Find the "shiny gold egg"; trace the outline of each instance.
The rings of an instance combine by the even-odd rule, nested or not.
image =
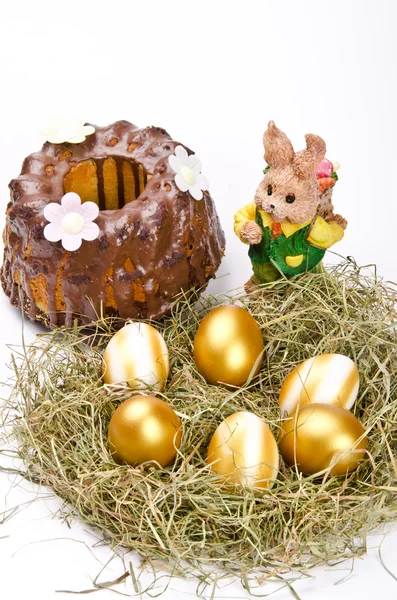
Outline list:
[[[157,397],[145,395],[138,395],[123,401],[113,414],[110,421],[108,431],[109,448],[116,462],[121,463],[125,462],[131,465],[136,465],[150,461],[155,461],[164,467],[173,461],[181,444],[181,423],[174,410],[165,402]]]
[[[214,433],[208,448],[207,461],[211,466],[212,470],[229,483],[238,484],[248,488],[270,488],[277,476],[279,465],[279,455],[276,441],[271,431],[265,422],[253,413],[242,411],[228,416],[218,427]]]
[[[237,387],[245,384],[250,375],[254,376],[258,373],[263,357],[264,345],[262,333],[259,326],[253,317],[243,308],[232,305],[216,307],[204,318],[200,324],[194,339],[194,359],[198,370],[209,383],[214,384],[221,383]]]
[[[352,407],[357,396],[359,388],[359,373],[356,365],[349,357],[339,354],[323,354],[304,361],[295,367],[284,381],[280,392],[279,403],[282,414],[290,415],[297,410],[310,403],[322,403],[333,404],[349,410]]]
[[[148,324],[139,322],[130,322],[117,332],[108,343],[103,358],[102,370],[105,383],[110,384],[127,383],[133,389],[144,389],[151,388],[155,390],[163,389],[169,374],[169,356],[167,346],[162,336],[155,328]]]
[[[313,403],[305,406],[285,420],[282,427],[282,437],[279,445],[280,451],[288,465],[292,466],[296,465],[299,471],[307,475],[314,474],[329,468],[332,475],[343,475],[355,469],[365,453],[367,442],[364,429],[358,419],[349,411],[331,404],[319,404]]]

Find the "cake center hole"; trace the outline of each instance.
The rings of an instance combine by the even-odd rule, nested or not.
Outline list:
[[[88,159],[73,165],[64,178],[64,187],[65,193],[73,191],[79,195],[82,202],[89,201],[95,202],[101,210],[116,210],[137,199],[143,192],[147,183],[148,175],[142,164],[126,160],[120,157],[111,157],[104,159]]]

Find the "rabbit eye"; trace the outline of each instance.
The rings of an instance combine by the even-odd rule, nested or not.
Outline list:
[[[269,185],[267,189],[267,193],[269,196],[272,195],[273,190],[271,185]]]
[[[294,194],[290,194],[286,196],[286,199],[285,197],[287,203],[290,204],[294,203],[295,199],[295,195]]]

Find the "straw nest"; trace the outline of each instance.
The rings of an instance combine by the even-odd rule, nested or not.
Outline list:
[[[397,407],[396,286],[378,279],[374,270],[359,269],[351,259],[327,271],[283,282],[270,290],[226,298],[227,302],[241,302],[259,322],[265,341],[265,358],[259,375],[245,387],[233,391],[207,384],[196,370],[192,351],[194,334],[202,317],[222,300],[214,297],[182,299],[171,318],[157,325],[167,341],[171,359],[171,378],[162,396],[179,415],[183,424],[183,443],[175,462],[163,470],[150,465],[135,467],[116,465],[108,451],[107,430],[110,417],[121,401],[133,395],[128,387],[114,390],[103,385],[100,372],[103,350],[118,323],[99,319],[92,331],[62,328],[39,336],[33,345],[14,354],[15,380],[12,394],[3,407],[4,424],[11,424],[11,436],[24,465],[23,476],[52,488],[84,521],[98,528],[111,546],[135,549],[148,562],[171,565],[174,571],[203,577],[210,569],[246,578],[256,572],[263,577],[277,576],[291,569],[305,570],[315,565],[365,553],[367,532],[397,517]],[[266,421],[278,439],[281,423],[277,400],[282,381],[297,363],[323,352],[343,353],[355,360],[360,370],[361,387],[353,411],[368,431],[368,455],[355,472],[345,477],[304,477],[281,463],[279,476],[272,490],[251,492],[239,487],[224,489],[205,463],[207,445],[215,429],[224,418],[238,410],[250,410]]]

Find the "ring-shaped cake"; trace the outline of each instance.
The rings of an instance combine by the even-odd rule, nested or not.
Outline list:
[[[119,121],[107,127],[95,127],[95,132],[80,143],[45,143],[42,150],[27,157],[23,164],[21,174],[10,183],[11,200],[8,206],[4,238],[5,252],[1,276],[3,288],[13,304],[19,307],[33,320],[42,321],[46,326],[71,325],[76,318],[80,324],[87,324],[99,316],[111,315],[134,319],[159,318],[168,313],[180,292],[201,288],[214,276],[224,253],[225,239],[211,195],[204,189],[202,200],[195,200],[188,191],[181,191],[175,183],[175,173],[168,160],[179,144],[163,129],[156,127],[139,128],[126,121]],[[60,241],[51,242],[43,235],[47,221],[43,212],[48,203],[59,203],[67,192],[76,192],[83,202],[95,202],[100,210],[95,222],[99,228],[99,235],[92,241],[83,240],[80,248],[74,251],[65,250]],[[190,156],[192,151],[184,147]]]

